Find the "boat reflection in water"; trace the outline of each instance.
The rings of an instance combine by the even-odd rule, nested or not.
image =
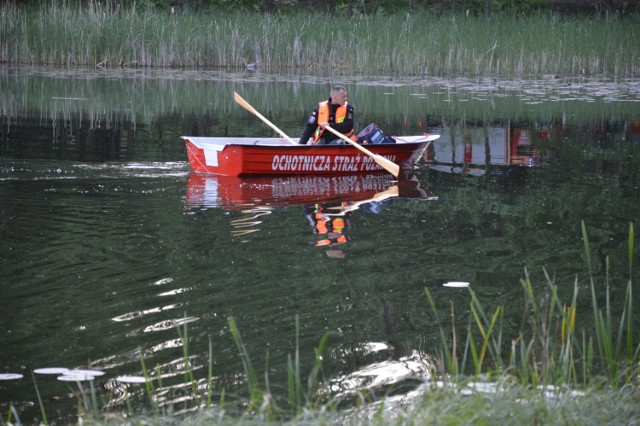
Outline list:
[[[186,193],[186,208],[191,212],[215,208],[237,211],[247,215],[230,223],[233,227],[232,235],[241,236],[259,231],[259,226],[265,218],[263,216],[271,214],[275,208],[294,205],[303,206],[303,213],[317,239],[312,243],[318,246],[334,246],[343,244],[350,240],[350,233],[352,226],[352,213],[358,210],[370,213],[379,213],[385,204],[389,203],[391,199],[399,197],[405,198],[436,199],[427,192],[424,185],[414,174],[403,174],[397,179],[387,174],[342,175],[338,176],[284,176],[238,177],[207,175],[193,173],[189,175]],[[344,253],[328,251],[328,255],[334,257],[342,257]]]
[[[548,164],[554,157],[554,151],[549,147],[550,129],[545,127],[540,129],[515,125],[509,122],[505,127],[469,127],[461,128],[441,129],[442,136],[438,144],[434,145],[432,149],[426,152],[425,159],[432,162],[431,170],[448,173],[460,174],[475,177],[482,176],[490,172],[537,168]]]

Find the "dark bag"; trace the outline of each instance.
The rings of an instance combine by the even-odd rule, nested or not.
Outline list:
[[[360,144],[376,144],[395,143],[395,139],[390,137],[386,137],[384,134],[375,123],[370,124],[358,134],[356,138],[356,142]]]

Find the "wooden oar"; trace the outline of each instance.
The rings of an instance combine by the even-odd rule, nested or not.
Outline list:
[[[328,207],[328,209],[333,210],[341,210],[337,213],[323,213],[329,216],[342,216],[348,212],[356,210],[363,204],[374,202],[381,202],[389,198],[395,197],[399,197],[399,190],[398,185],[391,185],[387,190],[376,193],[372,198],[359,201],[353,203],[347,206],[342,206]]]
[[[247,110],[255,115],[279,134],[286,140],[292,144],[297,145],[297,143],[262,115],[256,110],[245,100],[236,92],[234,90],[234,99],[236,103],[237,103]]]
[[[399,177],[400,168],[397,164],[383,157],[372,152],[365,148],[361,145],[355,142],[343,134],[337,131],[330,126],[326,124],[325,128],[335,135],[339,137],[359,150],[365,154],[373,158],[374,161],[390,173],[396,177]]]

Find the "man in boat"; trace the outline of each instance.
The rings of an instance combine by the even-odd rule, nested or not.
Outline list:
[[[324,128],[329,125],[334,129],[355,141],[354,126],[354,107],[347,102],[347,92],[345,86],[334,86],[331,91],[329,99],[320,103],[313,111],[307,122],[304,130],[298,144],[306,144],[313,135],[312,143],[317,144],[343,143],[343,141]]]

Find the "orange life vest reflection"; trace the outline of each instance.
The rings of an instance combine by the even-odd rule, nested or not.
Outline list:
[[[349,206],[349,202],[343,202],[330,205],[323,205],[317,204],[306,207],[306,217],[312,227],[314,233],[323,238],[316,240],[315,245],[319,247],[343,244],[349,241],[348,233],[351,228],[351,219],[348,213],[342,216],[337,216],[329,213],[328,208],[337,206],[344,207]]]

